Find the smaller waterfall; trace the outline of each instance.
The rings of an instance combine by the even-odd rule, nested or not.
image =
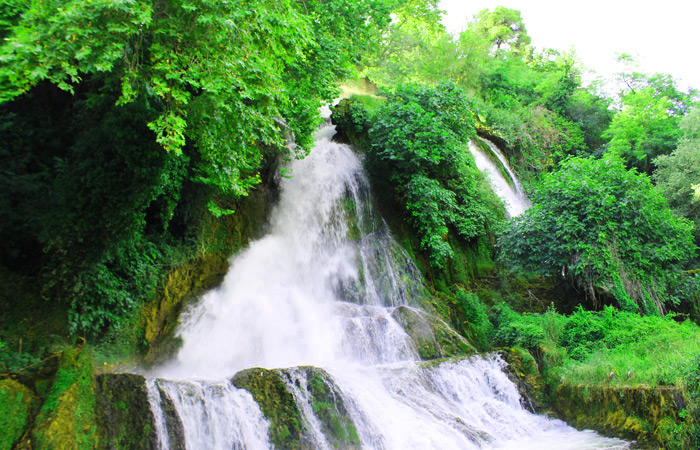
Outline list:
[[[477,168],[487,176],[491,185],[493,190],[504,203],[507,211],[510,217],[515,217],[521,214],[530,207],[530,203],[515,175],[511,169],[505,157],[494,143],[482,138],[476,138],[488,145],[493,155],[495,155],[509,178],[507,178],[493,160],[486,155],[477,141],[470,139],[469,146],[470,150],[475,160]]]
[[[197,380],[179,381],[160,379],[146,379],[149,398],[154,417],[156,432],[161,450],[189,449],[234,450],[266,450],[272,447],[268,438],[269,423],[265,418],[250,394],[246,390],[238,389],[227,380],[213,381],[201,381]]]

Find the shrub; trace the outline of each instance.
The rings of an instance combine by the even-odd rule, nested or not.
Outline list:
[[[475,165],[467,147],[469,138],[475,135],[473,126],[474,118],[470,103],[463,92],[451,84],[441,84],[436,87],[413,85],[402,85],[386,95],[387,101],[377,112],[370,130],[369,169],[378,184],[390,190],[408,214],[408,221],[419,236],[422,249],[428,253],[431,265],[440,268],[452,257],[453,251],[448,241],[450,234],[466,240],[487,234],[489,227],[498,221],[498,213],[502,208]]]
[[[493,327],[488,317],[488,310],[476,294],[459,290],[456,295],[457,311],[461,319],[459,329],[463,333],[471,338],[471,342],[475,344],[480,350],[487,350],[490,346],[490,339],[493,332]]]
[[[571,279],[583,289],[595,305],[601,303],[601,296],[614,298],[622,309],[647,313],[663,312],[676,298],[668,295],[668,287],[675,274],[695,253],[691,223],[673,214],[664,199],[647,176],[625,168],[624,162],[617,156],[609,155],[601,159],[573,157],[565,160],[556,171],[545,175],[537,186],[532,197],[533,207],[507,225],[498,240],[502,261],[514,270],[524,270]]]

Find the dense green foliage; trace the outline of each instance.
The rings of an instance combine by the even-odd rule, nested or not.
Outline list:
[[[480,351],[484,351],[489,349],[493,331],[493,327],[488,316],[488,310],[476,294],[459,290],[455,296],[456,307],[454,309],[458,318],[456,328],[466,336],[470,338],[470,342],[474,343]]]
[[[498,219],[495,208],[497,203],[480,173],[476,168],[467,147],[469,138],[474,136],[472,110],[464,94],[454,85],[442,84],[434,88],[403,84],[387,94],[387,100],[376,112],[369,130],[370,148],[370,171],[387,178],[396,197],[404,200],[409,221],[419,235],[422,247],[429,255],[432,266],[441,267],[452,255],[452,249],[448,241],[450,232],[466,240],[485,234]]]
[[[422,22],[414,27],[403,27],[401,41],[407,44],[395,50],[390,59],[377,61],[374,66],[364,72],[374,81],[383,86],[391,86],[406,81],[436,84],[445,80],[456,82],[476,104],[479,120],[485,122],[490,135],[506,146],[505,150],[525,181],[551,168],[558,160],[569,154],[590,154],[600,149],[605,142],[601,135],[610,123],[612,112],[608,110],[609,100],[602,98],[591,88],[583,88],[581,81],[581,70],[574,54],[549,50],[535,51],[529,44],[530,40],[518,11],[500,7],[492,11],[484,10],[469,23],[465,31],[455,38],[448,35],[444,29],[431,27]]]
[[[185,137],[192,139],[208,162],[206,178],[224,187],[222,177],[236,189],[246,189],[258,152],[255,143],[282,144],[285,138],[277,121],[287,119],[290,130],[296,134],[299,145],[308,145],[309,134],[316,122],[315,111],[321,100],[329,101],[336,92],[333,82],[343,74],[362,46],[369,44],[375,29],[388,21],[388,7],[378,2],[334,2],[304,4],[288,1],[250,3],[245,1],[221,2],[207,0],[154,2],[144,0],[112,2],[44,2],[36,5],[24,4],[22,13],[1,49],[5,64],[0,73],[1,101],[7,101],[47,79],[70,93],[90,74],[109,73],[121,83],[118,104],[128,103],[143,95],[159,105],[158,115],[147,122],[159,143],[168,150],[179,152],[185,144]]]
[[[264,179],[276,171],[277,158],[304,157],[319,121],[317,108],[337,96],[339,83],[355,71],[380,86],[380,97],[363,97],[347,104],[338,127],[362,139],[375,190],[390,200],[409,231],[406,240],[434,285],[436,310],[482,351],[499,344],[529,349],[552,386],[560,381],[602,384],[684,385],[690,399],[685,437],[700,441],[699,337],[698,326],[654,313],[672,310],[700,318],[700,284],[690,222],[695,222],[695,244],[700,243],[700,123],[695,91],[681,92],[669,75],[624,72],[615,98],[606,97],[595,83],[584,87],[576,53],[534,48],[519,11],[501,7],[479,12],[458,37],[446,34],[436,0],[220,1],[212,0],[0,1],[0,263],[3,276],[36,285],[36,294],[63,306],[51,313],[67,312],[70,332],[100,336],[114,324],[137,321],[128,315],[151,298],[167,272],[179,262],[218,252],[223,260],[232,247],[206,234],[231,232],[222,223]],[[501,267],[572,283],[590,299],[589,308],[615,302],[623,311],[606,307],[600,312],[517,314],[504,305],[489,310],[470,286],[500,284],[496,296],[524,306],[534,295],[518,291],[505,275],[477,281],[480,263],[493,268],[493,236],[500,232]],[[84,448],[92,438],[89,362],[85,353],[67,353],[40,415],[35,437],[39,445],[59,438],[50,428],[59,421]],[[533,208],[501,229],[504,211],[466,149],[477,131],[498,143],[532,196]],[[12,371],[34,362],[48,346],[3,345],[10,333],[3,329],[0,356]],[[301,431],[298,412],[289,413],[272,431],[276,442],[298,442]],[[313,408],[333,426],[333,409],[327,400],[317,400]],[[341,441],[357,443],[356,430],[345,430]],[[10,307],[19,300],[4,296],[0,308]],[[577,305],[579,297],[560,301]],[[28,328],[11,328],[19,336]]]
[[[662,155],[654,160],[654,164],[657,168],[654,174],[654,179],[672,208],[684,217],[690,219],[695,224],[695,236],[696,244],[700,244],[700,196],[697,191],[700,186],[700,109],[696,109],[683,118],[681,125],[681,129],[684,133],[677,148],[669,155]]]
[[[682,116],[690,111],[697,101],[697,92],[692,90],[687,93],[680,92],[674,80],[667,74],[648,75],[636,72],[625,72],[620,74],[620,82],[623,87],[619,95],[620,110],[614,117],[610,126],[602,135],[610,140],[608,146],[610,151],[620,153],[630,167],[635,167],[644,172],[651,174],[653,170],[653,160],[656,156],[669,154],[675,147],[681,132],[679,125]],[[630,62],[629,56],[623,54],[620,59]]]
[[[560,315],[552,307],[544,314],[518,314],[502,304],[492,317],[495,326],[494,345],[515,346],[528,350],[536,358],[539,369],[553,393],[560,383],[584,389],[597,386],[607,388],[674,386],[683,389],[688,403],[677,403],[683,409],[677,412],[681,422],[671,425],[656,437],[665,448],[680,449],[695,448],[700,437],[700,398],[698,389],[700,346],[700,327],[688,320],[677,322],[678,317],[642,316],[608,307],[598,312],[585,311],[581,308],[571,316]],[[661,409],[662,405],[644,403],[649,400],[645,396],[633,401],[642,402],[641,409]],[[615,405],[603,403],[595,406],[608,414],[615,411]],[[572,400],[567,398],[560,399],[560,404]]]
[[[217,216],[233,213],[235,199],[246,195],[259,181],[264,157],[272,163],[276,155],[304,155],[318,122],[317,108],[337,95],[337,85],[389,21],[392,2],[339,0],[307,3],[290,1],[224,2],[206,0],[157,2],[143,1],[93,1],[2,2],[0,10],[0,130],[0,263],[21,277],[35,277],[46,298],[69,303],[71,331],[97,335],[152,295],[167,267],[202,250],[200,235],[207,210]]]
[[[623,309],[650,313],[656,311],[663,312],[668,304],[678,303],[678,299],[669,297],[669,283],[685,262],[694,255],[695,247],[692,240],[691,225],[673,214],[662,196],[652,185],[648,177],[626,169],[621,158],[609,155],[599,159],[574,157],[563,161],[557,170],[544,176],[532,194],[533,207],[508,225],[498,240],[504,262],[514,269],[523,269],[570,278],[581,286],[595,304],[601,295],[611,295]]]

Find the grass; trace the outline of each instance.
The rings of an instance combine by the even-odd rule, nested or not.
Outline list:
[[[565,316],[550,310],[543,314],[530,314],[520,315],[505,307],[501,307],[495,317],[496,324],[495,339],[497,345],[518,346],[528,349],[541,360],[544,374],[550,381],[592,385],[644,385],[653,387],[665,385],[682,386],[691,361],[700,351],[700,327],[688,320],[680,322],[671,313],[665,317],[655,316],[643,316],[606,307],[603,311],[595,312],[580,310],[569,316]]]
[[[591,351],[580,361],[570,359],[562,366],[561,377],[573,383],[603,383],[615,385],[642,384],[651,386],[666,385],[682,385],[688,364],[695,355],[700,354],[700,328],[689,321],[677,323],[672,320],[653,317],[640,317],[638,321],[644,331],[637,334],[629,334],[630,339],[624,342],[615,344],[610,348],[604,344]],[[629,321],[622,321],[614,331],[628,332],[625,326]]]

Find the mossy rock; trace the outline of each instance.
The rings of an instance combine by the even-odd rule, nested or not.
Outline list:
[[[353,95],[349,98],[343,99],[336,105],[332,109],[331,121],[336,127],[336,131],[335,140],[352,145],[357,149],[361,151],[365,150],[369,145],[368,131],[371,127],[371,120],[375,110],[378,109],[385,100],[372,95]]]
[[[11,450],[14,446],[25,433],[31,421],[34,410],[39,401],[29,388],[15,380],[11,379],[0,380],[0,450]]]
[[[159,387],[158,389],[161,401],[161,410],[163,414],[168,440],[170,450],[186,450],[185,443],[184,425],[183,424],[172,399]]]
[[[287,374],[292,379],[298,379],[305,380],[305,385],[298,388],[305,389],[308,394],[308,400],[311,405],[314,414],[321,424],[321,430],[332,448],[342,450],[353,450],[361,448],[361,444],[357,430],[348,412],[342,395],[336,387],[332,378],[325,370],[310,366],[302,366],[297,368],[282,370],[282,373]],[[300,377],[291,376],[295,371]]]
[[[98,408],[98,419],[104,434],[102,444],[104,448],[117,450],[124,449],[158,449],[158,444],[154,419],[150,406],[144,377],[136,374],[103,374],[96,377]]]
[[[144,306],[141,310],[142,319],[140,326],[143,330],[147,350],[143,358],[143,363],[148,366],[164,361],[180,347],[180,341],[174,336],[179,322],[179,317],[185,306],[194,300],[207,289],[213,287],[222,280],[229,267],[226,258],[219,255],[206,255],[192,261],[183,263],[172,270],[165,278],[154,301]]]
[[[62,353],[51,388],[43,405],[35,421],[31,439],[33,448],[52,450],[53,449],[77,450],[99,448],[100,443],[97,423],[96,410],[95,384],[93,376],[93,365],[91,356],[88,352],[81,349],[74,348],[66,350]]]
[[[635,440],[644,445],[656,448],[674,448],[672,443],[665,440],[669,431],[682,424],[683,420],[679,415],[686,403],[680,390],[672,387],[623,386],[576,385],[563,383],[556,387],[553,398],[554,407],[562,418],[577,428],[590,428],[605,434]]]
[[[249,391],[265,416],[270,422],[270,436],[277,450],[299,449],[304,433],[304,427],[301,415],[293,396],[288,390],[281,376],[280,372],[261,368],[251,368],[235,374],[231,381],[235,387]]]
[[[506,348],[499,350],[499,354],[508,364],[505,369],[505,372],[513,383],[515,383],[521,396],[521,405],[532,412],[535,413],[542,411],[545,401],[545,384],[534,357],[526,350],[518,348]]]
[[[468,342],[444,322],[437,317],[422,311],[405,306],[399,306],[393,310],[391,314],[394,319],[401,324],[405,331],[412,339],[416,349],[423,360],[428,360],[453,356],[474,354],[476,351],[475,347]]]
[[[436,359],[424,361],[418,363],[418,367],[422,369],[431,370],[437,368],[444,363],[456,364],[462,361],[470,358],[475,355],[468,355],[466,356],[459,356],[447,357]]]

